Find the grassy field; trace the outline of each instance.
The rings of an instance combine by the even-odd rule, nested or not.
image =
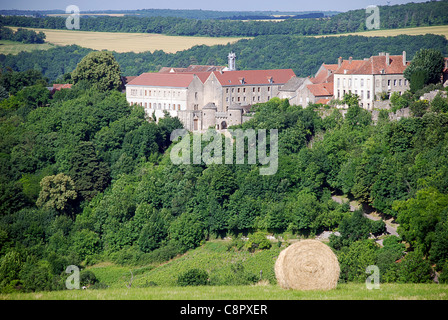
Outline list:
[[[62,46],[75,44],[80,46],[97,50],[107,50],[119,52],[133,52],[137,53],[147,51],[163,50],[164,52],[171,53],[188,49],[197,45],[205,45],[209,46],[236,42],[243,38],[211,37],[165,36],[167,35],[144,33],[126,33],[104,32],[97,32],[77,30],[70,30],[66,29],[62,30],[31,28],[25,28],[34,30],[38,32],[41,31],[46,34],[46,42],[56,45]],[[11,29],[16,30],[17,28],[11,26]]]
[[[47,50],[54,47],[54,45],[49,43],[37,44],[26,44],[18,42],[7,40],[0,40],[0,54],[13,54],[13,55],[17,54],[22,51],[44,50]]]
[[[448,38],[448,25],[441,26],[434,26],[424,27],[408,28],[394,29],[378,30],[374,30],[359,32],[348,33],[331,35],[327,35],[313,36],[316,37],[341,36],[353,35],[357,35],[369,37],[377,36],[386,37],[390,36],[407,35],[420,35],[431,34],[442,35]]]
[[[262,285],[238,286],[206,286],[190,287],[160,286],[144,288],[112,288],[97,290],[68,290],[49,292],[10,294],[0,294],[0,300],[448,300],[448,285],[426,284],[381,284],[379,289],[368,290],[364,284],[357,283],[339,284],[336,289],[328,291],[305,291],[285,290],[278,286],[263,283]]]
[[[87,290],[67,290],[48,292],[1,294],[0,300],[311,300],[448,300],[448,284],[380,284],[380,288],[369,290],[364,283],[351,283],[339,284],[335,289],[328,291],[305,291],[285,290],[276,284],[274,270],[274,263],[281,249],[274,244],[271,249],[252,253],[245,251],[227,250],[227,241],[210,241],[200,247],[172,260],[162,264],[136,268],[120,266],[110,263],[103,263],[88,267],[101,282],[108,285],[107,289]],[[232,272],[231,265],[241,262],[246,271],[256,274],[263,270],[262,280],[252,285],[214,285],[194,287],[180,287],[176,285],[177,276],[183,271],[193,268],[201,268],[207,270],[211,280],[219,283],[220,279],[227,277]],[[131,288],[126,287],[131,277],[130,270],[132,270],[134,277]]]

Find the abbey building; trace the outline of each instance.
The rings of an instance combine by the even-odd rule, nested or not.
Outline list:
[[[250,70],[236,70],[236,56],[233,52],[228,55],[228,66],[215,66],[191,65],[186,68],[175,68],[165,67],[155,73],[144,73],[131,79],[126,85],[126,97],[130,104],[143,106],[147,116],[158,120],[167,113],[180,119],[188,131],[202,131],[212,127],[219,130],[225,129],[229,126],[241,124],[248,118],[247,114],[253,104],[266,102],[275,97],[289,100],[290,104],[306,106],[311,103],[325,104],[334,99],[341,100],[346,93],[356,93],[360,98],[360,106],[369,110],[380,104],[380,97],[390,94],[395,91],[402,93],[409,88],[409,84],[402,74],[409,63],[406,59],[406,51],[401,55],[395,56],[384,53],[361,60],[339,58],[337,64],[322,64],[314,77],[300,78],[296,76],[292,69]]]

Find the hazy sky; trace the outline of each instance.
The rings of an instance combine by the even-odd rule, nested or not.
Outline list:
[[[255,11],[262,10],[295,11],[310,11],[314,10],[329,11],[346,11],[356,9],[365,8],[370,5],[386,5],[389,1],[390,5],[412,2],[427,2],[424,0],[392,0],[388,1],[384,0],[321,0],[315,1],[305,0],[277,0],[273,1],[249,0],[222,0],[218,1],[208,0],[169,0],[165,1],[145,0],[112,0],[104,1],[82,0],[7,0],[0,0],[0,9],[19,9],[40,10],[59,9],[64,10],[69,5],[77,5],[81,11],[100,10],[141,9],[155,8],[162,9],[195,9],[229,11]]]

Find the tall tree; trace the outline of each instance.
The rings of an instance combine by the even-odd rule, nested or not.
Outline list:
[[[423,82],[424,85],[440,82],[441,76],[443,70],[444,58],[441,52],[437,50],[433,49],[420,49],[416,53],[409,66],[405,69],[404,73],[404,77],[411,82],[411,87],[413,82]],[[419,89],[415,88],[414,90]]]
[[[71,167],[68,174],[74,179],[76,189],[80,196],[85,200],[90,200],[97,194],[105,189],[108,185],[110,181],[110,170],[106,163],[97,158],[96,152],[92,142],[81,141],[73,151],[71,162]]]
[[[121,85],[120,67],[111,52],[103,51],[95,51],[91,52],[80,61],[72,74],[72,79],[74,84],[84,80],[96,86],[102,91],[109,90],[120,89]]]

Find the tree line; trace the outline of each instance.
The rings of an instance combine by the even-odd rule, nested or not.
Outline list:
[[[263,35],[321,35],[363,31],[367,30],[366,23],[367,14],[365,8],[338,14],[328,18],[306,19],[287,19],[281,22],[263,21],[219,20],[207,19],[203,20],[174,17],[139,17],[131,16],[113,17],[109,16],[91,17],[80,17],[81,30],[86,31],[159,33],[170,35],[197,36],[225,37],[232,36],[246,36],[253,37]],[[390,29],[410,27],[416,27],[448,24],[448,1],[432,1],[424,3],[413,3],[391,6],[379,6],[380,18],[380,27],[384,29]],[[66,18],[60,17],[48,17],[0,16],[0,24],[11,26],[56,29],[65,29]]]
[[[239,70],[263,69],[292,68],[296,75],[302,77],[313,76],[322,63],[337,64],[338,57],[358,59],[363,59],[384,51],[399,55],[405,50],[409,60],[422,47],[438,50],[444,55],[448,55],[448,42],[445,37],[434,35],[409,36],[405,35],[394,37],[371,37],[351,36],[318,38],[284,35],[286,36],[260,36],[253,39],[244,39],[232,44],[211,46],[196,46],[190,49],[171,54],[160,51],[136,53],[131,52],[121,53],[113,53],[120,66],[122,76],[135,76],[145,72],[157,72],[164,66],[177,67],[186,67],[191,64],[214,65],[227,65],[227,56],[230,51],[235,52],[237,56],[236,65]],[[93,50],[74,45],[54,48],[44,51],[22,52],[17,55],[0,55],[0,66],[5,72],[7,68],[17,71],[25,71],[29,69],[34,69],[40,72],[51,81],[64,81],[63,76],[70,73],[86,54]]]
[[[18,28],[15,32],[10,28],[0,26],[0,40],[10,40],[19,42],[32,44],[35,43],[39,44],[40,43],[44,43],[46,37],[45,33],[41,32],[36,32],[32,30],[22,29],[24,28]]]

